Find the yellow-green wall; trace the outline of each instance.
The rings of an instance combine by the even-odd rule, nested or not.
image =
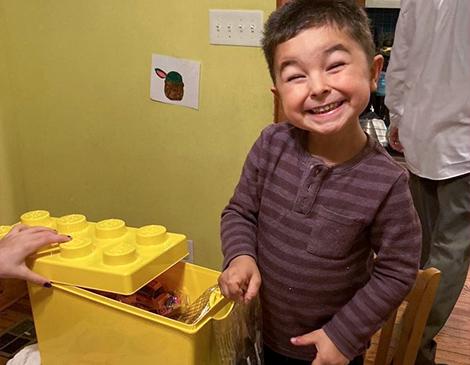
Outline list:
[[[7,32],[6,32],[2,8],[0,6],[0,225],[4,222],[13,222],[17,217],[16,213],[24,208],[24,197],[22,193],[23,189],[21,171],[19,167],[19,163],[16,145],[13,141],[16,135],[12,119],[6,117],[10,109],[11,101],[9,94],[11,91],[11,84],[6,65],[6,42]]]
[[[0,127],[1,217],[11,224],[23,210],[46,209],[56,216],[75,212],[85,214],[92,221],[114,217],[123,219],[132,227],[151,223],[164,225],[171,231],[185,234],[195,242],[195,262],[218,269],[221,261],[219,239],[219,219],[221,210],[231,195],[247,152],[260,130],[272,120],[272,99],[269,91],[270,83],[260,48],[212,46],[208,42],[208,8],[262,9],[266,17],[275,7],[275,0],[234,0],[230,1],[189,0],[183,1],[137,0],[0,0]],[[150,101],[149,94],[151,57],[153,53],[201,61],[200,103],[199,111]]]

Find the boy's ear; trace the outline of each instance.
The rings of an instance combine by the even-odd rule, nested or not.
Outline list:
[[[270,90],[271,90],[271,91],[277,99],[278,97],[279,99],[279,93],[276,87],[274,86],[272,86]]]
[[[376,55],[374,58],[370,68],[370,78],[371,76],[370,83],[370,87],[371,91],[375,91],[377,88],[377,84],[379,76],[383,66],[384,60],[382,55]]]

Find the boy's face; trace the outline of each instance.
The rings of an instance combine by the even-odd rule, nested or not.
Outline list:
[[[293,38],[277,46],[274,61],[275,84],[272,90],[280,99],[284,112],[291,123],[300,128],[317,134],[326,136],[348,131],[352,128],[357,128],[360,113],[364,110],[368,103],[371,90],[375,90],[377,78],[381,68],[383,60],[380,56],[376,57],[371,66],[367,61],[366,55],[361,46],[344,32],[329,26],[306,29]]]

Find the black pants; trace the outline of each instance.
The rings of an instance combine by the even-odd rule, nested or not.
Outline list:
[[[265,345],[263,349],[264,353],[264,364],[267,365],[311,365],[311,361],[306,361],[287,357],[275,352],[267,347]],[[352,360],[348,365],[363,365],[364,361],[364,357],[361,355]]]

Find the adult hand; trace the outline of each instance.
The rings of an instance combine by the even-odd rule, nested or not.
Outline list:
[[[298,346],[315,346],[317,350],[317,354],[316,357],[312,363],[312,365],[347,365],[349,361],[338,349],[334,343],[330,339],[322,329],[305,334],[297,337],[291,338],[291,343]]]
[[[404,149],[400,142],[399,137],[399,131],[397,127],[391,127],[389,130],[388,138],[390,146],[395,150],[399,152],[403,152]]]
[[[15,278],[27,280],[33,283],[44,286],[50,286],[49,280],[31,271],[26,265],[25,261],[26,257],[32,254],[42,247],[49,244],[66,242],[72,239],[68,236],[58,234],[55,230],[44,227],[30,227],[20,224],[13,226],[10,232],[0,239],[0,278]]]
[[[229,266],[220,276],[218,281],[222,294],[226,297],[233,300],[247,304],[256,296],[261,284],[261,277],[256,262],[251,256],[246,255],[242,255],[235,258],[231,261]]]

